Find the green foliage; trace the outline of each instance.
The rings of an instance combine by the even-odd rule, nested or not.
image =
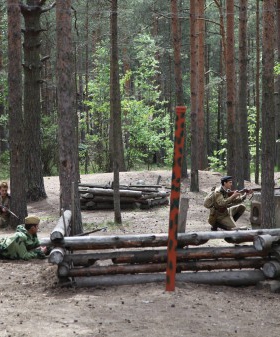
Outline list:
[[[220,144],[222,148],[218,150],[214,150],[213,156],[209,156],[208,159],[211,170],[218,171],[224,171],[226,168],[226,160],[227,148],[226,150],[227,141],[226,139],[222,139],[220,143]]]
[[[276,62],[274,68],[274,74],[276,75],[280,75],[280,63],[278,62]]]
[[[158,154],[162,163],[170,163],[172,143],[169,138],[170,123],[169,117],[164,108],[165,102],[161,100],[161,93],[156,82],[157,75],[159,70],[157,61],[155,55],[157,49],[154,41],[149,35],[143,34],[136,37],[134,41],[133,48],[136,62],[134,68],[120,75],[123,135],[124,133],[125,155],[126,163],[128,170],[144,163],[150,166],[154,161],[154,155]],[[106,171],[109,162],[108,151],[110,111],[110,87],[109,52],[106,42],[98,46],[96,50],[96,66],[94,70],[94,81],[89,82],[89,98],[86,104],[89,110],[91,133],[87,134],[83,142],[86,147],[87,154],[91,167],[95,171]],[[87,127],[87,114],[84,110],[80,124],[81,129],[86,133]],[[134,89],[131,95],[127,94],[125,85],[128,81],[132,81]]]
[[[248,125],[249,141],[250,159],[251,157],[250,164],[250,168],[252,171],[255,167],[256,155],[256,108],[254,107],[249,107],[248,110]],[[259,144],[261,144],[262,133],[260,128],[259,133]]]
[[[1,168],[0,175],[0,180],[5,180],[9,178],[10,174],[10,155],[9,151],[5,151],[1,154],[0,159],[0,164]]]

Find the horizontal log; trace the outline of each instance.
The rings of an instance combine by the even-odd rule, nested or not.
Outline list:
[[[106,196],[113,195],[114,193],[113,189],[94,188],[84,188],[83,192],[91,193],[95,195],[102,195]],[[120,196],[128,196],[141,197],[142,193],[142,191],[124,190],[120,190]]]
[[[59,264],[62,263],[65,255],[65,249],[58,247],[53,249],[52,249],[48,258],[49,263],[55,264]]]
[[[134,250],[111,251],[109,252],[93,252],[85,253],[69,254],[64,257],[64,261],[77,266],[78,265],[88,266],[93,264],[99,260],[112,260],[112,262],[116,264],[123,263],[160,263],[167,262],[167,248],[162,249]],[[177,249],[177,262],[193,260],[206,259],[229,258],[259,257],[268,255],[267,253],[258,251],[252,246],[239,246],[235,247],[203,247],[183,249]]]
[[[154,184],[149,185],[145,184],[140,185],[142,184],[132,184],[128,185],[129,188],[133,187],[140,188],[152,188],[157,189],[162,188],[162,185],[156,184],[152,185]]]
[[[270,278],[276,278],[280,277],[280,263],[277,261],[270,261],[266,263],[265,263],[263,267],[263,269],[264,275]]]
[[[67,237],[60,243],[56,243],[56,245],[69,248],[76,250],[96,249],[121,248],[146,247],[154,247],[167,246],[168,240],[168,233],[162,233],[160,234],[143,234],[135,235],[105,236],[75,237]],[[260,235],[267,234],[275,236],[280,236],[280,228],[275,229],[263,229],[242,231],[242,230],[207,232],[195,232],[179,233],[177,238],[178,246],[181,247],[189,245],[199,245],[204,243],[211,239],[222,239],[237,238],[246,240],[248,242],[253,242],[254,237]],[[48,238],[43,238],[39,241],[48,246],[54,245]]]
[[[82,209],[87,210],[91,210],[108,209],[113,209],[114,207],[114,206],[113,202],[108,202],[110,201],[104,202],[97,202],[91,201],[85,204],[86,205],[81,206]],[[128,202],[130,203],[121,202],[120,205],[122,210],[127,209],[137,208],[137,204]]]
[[[254,246],[257,250],[261,251],[262,250],[269,250],[273,244],[278,242],[280,241],[280,237],[278,236],[273,236],[266,234],[268,235],[260,235],[254,238]]]
[[[93,198],[92,198],[95,203],[106,202],[108,202],[113,203],[114,199],[113,195],[111,196],[99,196],[95,195],[97,196],[93,196]],[[138,199],[139,201],[139,198],[131,197],[122,196],[120,199],[120,202],[123,203],[133,203],[137,202]]]
[[[85,188],[111,188],[111,184],[109,183],[105,185],[98,184],[88,183],[80,183],[78,184],[79,190],[82,190],[83,186]]]
[[[162,205],[168,205],[169,201],[166,196],[165,198],[157,199],[153,199],[139,200],[141,210],[142,209],[147,209],[151,207]]]
[[[124,265],[112,265],[102,266],[80,267],[75,267],[68,270],[67,274],[64,273],[65,269],[61,270],[60,266],[58,266],[58,273],[59,277],[75,277],[90,276],[107,275],[124,274],[147,273],[155,273],[162,272],[166,271],[166,263],[162,263],[154,264],[148,263],[150,264]],[[176,272],[189,271],[213,270],[226,269],[241,269],[243,268],[248,269],[252,268],[257,269],[261,268],[267,261],[267,259],[261,258],[247,258],[249,259],[208,260],[194,261],[190,261],[185,263],[179,262],[176,266]]]
[[[234,271],[200,272],[195,273],[191,272],[187,272],[176,274],[176,282],[217,285],[236,286],[247,286],[254,285],[266,279],[261,270],[241,270],[239,271]],[[156,274],[146,274],[124,275],[97,276],[95,277],[85,277],[75,278],[75,285],[78,287],[88,287],[122,285],[144,284],[157,282],[164,283],[166,282],[166,273],[158,273]]]
[[[71,216],[71,212],[70,210],[66,210],[62,213],[64,214],[59,218],[57,225],[54,228],[50,235],[50,237],[51,241],[62,240],[63,240],[64,236],[66,236],[68,235],[70,231]]]

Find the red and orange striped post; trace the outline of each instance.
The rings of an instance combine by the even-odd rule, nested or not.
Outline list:
[[[169,223],[168,244],[167,262],[166,277],[166,291],[175,291],[176,262],[177,236],[178,221],[179,215],[180,191],[181,177],[182,165],[182,161],[184,144],[185,128],[185,120],[186,106],[177,106],[176,109],[175,135],[174,144],[173,162],[172,177],[172,182],[170,200],[170,210]]]

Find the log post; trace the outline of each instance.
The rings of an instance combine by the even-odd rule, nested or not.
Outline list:
[[[186,226],[187,216],[189,205],[189,198],[183,197],[180,200],[179,214],[178,227],[178,233],[185,233]]]
[[[72,215],[70,210],[65,210],[63,214],[59,219],[57,224],[51,233],[50,236],[51,241],[63,240],[64,236],[66,236],[69,234],[69,230],[71,221],[71,215]],[[64,223],[64,219],[65,221],[65,226]]]

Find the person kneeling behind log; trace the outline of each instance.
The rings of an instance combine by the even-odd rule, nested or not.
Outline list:
[[[247,193],[241,193],[241,191],[231,191],[232,183],[232,176],[226,176],[221,178],[221,186],[217,187],[213,193],[213,204],[210,209],[210,213],[208,221],[211,226],[211,230],[215,231],[219,228],[225,230],[244,229],[248,229],[243,227],[237,227],[236,222],[245,211],[246,207],[242,203],[246,198]],[[253,191],[248,191],[249,195]]]
[[[35,258],[39,258],[41,259],[46,257],[47,247],[41,246],[37,235],[38,230],[39,226],[40,218],[36,216],[29,216],[25,218],[25,225],[18,225],[15,233],[11,237],[5,238],[0,239],[0,258],[12,259],[21,260],[19,259],[28,260]]]

